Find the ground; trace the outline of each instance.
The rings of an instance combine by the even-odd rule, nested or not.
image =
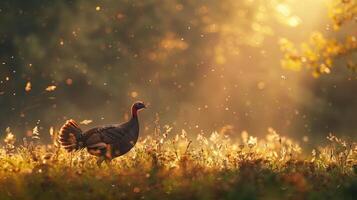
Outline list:
[[[238,140],[216,132],[207,136],[201,135],[191,140],[184,131],[177,135],[170,135],[169,131],[157,136],[142,138],[131,152],[121,157],[114,159],[110,165],[97,166],[95,158],[84,150],[70,153],[66,152],[56,143],[45,145],[30,138],[22,145],[16,145],[14,136],[8,135],[1,150],[0,159],[0,199],[346,199],[356,199],[357,185],[356,144],[347,142],[333,136],[329,136],[328,145],[314,149],[311,155],[304,154],[298,144],[294,141],[278,135],[274,130],[270,129],[268,135],[263,139],[258,139],[250,136],[244,131]]]

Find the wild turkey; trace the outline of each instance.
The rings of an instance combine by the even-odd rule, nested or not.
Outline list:
[[[59,141],[62,146],[69,152],[76,151],[81,149],[86,148],[90,154],[97,156],[98,158],[97,164],[100,165],[104,161],[109,162],[114,158],[123,155],[131,150],[137,142],[139,134],[139,125],[137,113],[140,109],[147,108],[143,102],[137,102],[132,105],[132,110],[131,108],[132,115],[130,120],[124,123],[120,124],[114,124],[97,127],[91,129],[85,132],[83,132],[74,120],[70,119],[64,124],[60,130],[59,135]]]

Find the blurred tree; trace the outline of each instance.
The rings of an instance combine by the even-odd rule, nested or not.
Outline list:
[[[263,1],[255,2],[230,0],[223,2],[212,0],[183,0],[165,1],[155,0],[137,1],[123,0],[117,1],[111,0],[97,1],[77,0],[55,1],[39,0],[13,0],[0,2],[0,59],[1,63],[0,74],[1,78],[0,91],[1,122],[0,129],[8,126],[31,127],[38,118],[44,124],[62,123],[64,117],[82,118],[85,116],[97,119],[119,112],[127,111],[127,105],[137,98],[154,102],[161,107],[153,107],[153,112],[161,112],[163,107],[170,111],[171,120],[180,109],[179,105],[189,101],[195,91],[195,81],[201,78],[200,72],[209,67],[209,63],[225,63],[224,52],[237,52],[237,44],[248,44],[256,43],[256,37],[261,42],[264,34],[270,30],[258,24],[264,20],[262,13],[268,12],[264,6],[269,5]],[[49,86],[58,86],[49,92],[44,89]],[[101,109],[90,109],[97,106],[102,101]],[[122,110],[113,111],[113,107],[121,107]]]
[[[355,63],[356,58],[357,42],[355,24],[357,21],[357,1],[353,0],[333,0],[329,6],[329,16],[332,20],[332,29],[337,33],[341,28],[341,26],[346,25],[348,30],[343,30],[344,36],[341,40],[338,35],[328,36],[320,32],[316,32],[312,33],[309,42],[302,43],[300,48],[296,48],[292,42],[285,38],[280,39],[281,50],[284,52],[284,58],[281,62],[283,67],[294,70],[300,70],[303,66],[311,69],[314,77],[318,77],[322,74],[330,74],[332,68],[337,60],[344,62],[347,67],[353,72],[357,72],[357,63]],[[348,29],[348,25],[352,26],[352,30]],[[327,32],[331,29],[328,25]]]

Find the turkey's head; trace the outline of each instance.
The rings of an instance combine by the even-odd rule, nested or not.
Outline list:
[[[137,111],[142,110],[140,109],[146,108],[146,106],[143,102],[139,101],[137,102],[135,102],[132,107],[132,116],[135,117],[137,116]]]
[[[139,102],[135,102],[133,105],[133,108],[137,109],[135,110],[140,110],[147,107],[146,106],[144,103],[145,102],[137,101]]]

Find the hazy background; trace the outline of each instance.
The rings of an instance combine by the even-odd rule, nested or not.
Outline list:
[[[139,114],[143,125],[143,134],[150,134],[155,126],[154,122],[158,115],[161,125],[168,124],[174,127],[174,132],[183,129],[193,136],[200,132],[218,131],[230,124],[232,135],[239,135],[243,129],[256,136],[265,135],[268,127],[273,127],[279,133],[300,139],[304,136],[318,140],[325,137],[331,132],[337,135],[357,137],[357,79],[355,74],[336,64],[332,74],[315,79],[308,70],[297,72],[281,68],[280,62],[282,55],[278,43],[281,38],[287,38],[298,44],[306,40],[312,32],[318,30],[338,38],[330,29],[326,0],[222,0],[102,0],[98,1],[78,0],[8,0],[1,0],[0,8],[0,134],[9,126],[20,137],[37,125],[46,133],[51,125],[58,129],[68,117],[80,121],[87,119],[94,120],[90,125],[82,125],[84,130],[96,125],[123,121],[128,116],[132,102],[142,100],[150,104],[150,108]],[[56,86],[54,91],[46,91],[47,86]],[[30,81],[31,87],[24,90]]]

